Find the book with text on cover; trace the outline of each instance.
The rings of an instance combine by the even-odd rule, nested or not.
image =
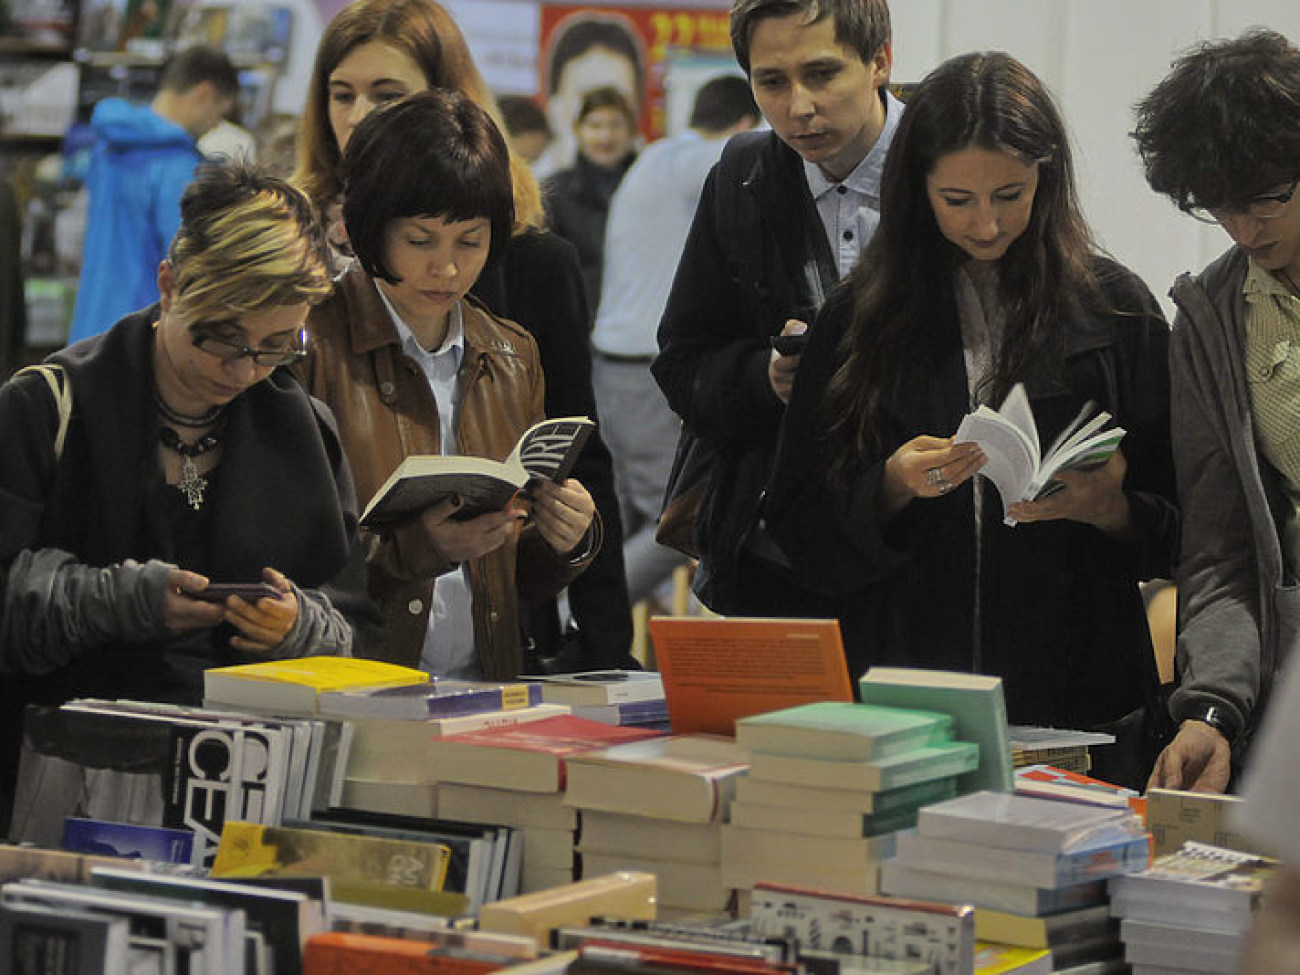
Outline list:
[[[852,701],[852,695],[838,620],[680,616],[676,617],[652,616],[649,625],[664,688],[673,733],[704,733],[734,735],[736,719],[817,701]]]
[[[319,714],[348,718],[365,717],[416,720],[497,710],[518,709],[541,703],[542,696],[537,686],[522,682],[499,682],[433,678],[427,682],[398,685],[350,689],[321,693],[318,700]]]
[[[1123,428],[1111,425],[1112,415],[1089,402],[1045,451],[1041,449],[1031,405],[1022,384],[1016,384],[997,411],[983,404],[963,419],[953,439],[957,443],[975,442],[987,456],[987,464],[978,472],[996,485],[1003,503],[1003,510],[1020,500],[1038,500],[1060,489],[1061,483],[1052,479],[1061,471],[1072,468],[1087,470],[1102,466],[1116,450],[1125,433]],[[1007,525],[1016,523],[1008,516]]]
[[[595,424],[587,417],[566,417],[540,421],[522,434],[510,455],[503,461],[464,455],[414,455],[406,457],[366,506],[361,518],[362,526],[373,528],[411,517],[455,495],[462,502],[454,517],[464,519],[502,509],[535,478],[563,482],[569,475]]]

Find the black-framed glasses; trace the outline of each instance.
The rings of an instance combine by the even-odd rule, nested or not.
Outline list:
[[[297,332],[291,344],[280,348],[252,348],[238,341],[224,338],[204,328],[196,326],[190,329],[191,342],[196,348],[225,362],[233,362],[242,358],[250,358],[259,367],[274,367],[290,365],[302,359],[306,354],[305,348],[307,337],[305,329]]]
[[[1219,224],[1243,216],[1247,216],[1260,220],[1270,220],[1280,217],[1295,194],[1300,183],[1300,176],[1292,180],[1288,189],[1278,193],[1261,195],[1240,206],[1203,207],[1189,206],[1184,211],[1199,221],[1209,224]]]

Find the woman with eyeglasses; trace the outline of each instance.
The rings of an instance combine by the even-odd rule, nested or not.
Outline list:
[[[301,357],[307,311],[332,291],[323,234],[307,199],[286,183],[243,167],[204,169],[182,196],[182,224],[157,272],[161,301],[50,357],[53,379],[72,395],[66,434],[60,432],[59,400],[41,374],[21,373],[0,388],[0,573],[4,579],[0,629],[0,686],[5,705],[0,722],[0,801],[6,788],[20,731],[22,701],[53,703],[79,696],[199,703],[206,667],[309,654],[351,654],[355,623],[378,621],[366,592],[352,480],[329,411],[309,397],[286,366]],[[212,598],[210,584],[265,584],[265,594]]]
[[[788,410],[777,469],[768,494],[767,525],[802,581],[841,601],[840,619],[854,677],[869,665],[886,664],[980,672],[1001,676],[1011,722],[1110,731],[1118,743],[1093,750],[1099,776],[1140,788],[1155,756],[1159,680],[1138,581],[1170,574],[1178,530],[1168,429],[1167,326],[1151,293],[1134,274],[1098,253],[1077,204],[1067,132],[1048,92],[1032,73],[1005,53],[956,56],[935,69],[912,94],[884,166],[880,224],[864,257],[812,326]],[[1127,431],[1120,448],[1101,469],[1063,471],[1056,491],[1038,500],[1003,498],[979,472],[986,459],[975,444],[953,442],[962,417],[983,403],[997,408],[1017,383],[1025,385],[1041,444],[1050,444],[1091,400]],[[1003,501],[1018,524],[1004,524]]]
[[[1222,226],[1233,245],[1199,273],[1179,276],[1171,292],[1177,310],[1171,346],[1174,457],[1185,515],[1178,578],[1177,686],[1169,701],[1179,732],[1156,766],[1151,786],[1223,792],[1247,763],[1252,739],[1268,707],[1282,720],[1289,702],[1268,703],[1278,674],[1300,639],[1300,604],[1295,583],[1300,571],[1300,205],[1300,47],[1274,31],[1256,30],[1192,48],[1139,105],[1134,135],[1150,186],[1196,218]],[[1294,733],[1276,736],[1267,782],[1294,776]]]

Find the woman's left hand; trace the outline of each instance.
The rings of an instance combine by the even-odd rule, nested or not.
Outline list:
[[[1132,511],[1123,487],[1127,463],[1122,451],[1117,449],[1104,465],[1093,471],[1063,470],[1053,478],[1065,485],[1044,499],[1033,501],[1022,501],[1010,506],[1008,514],[1021,523],[1057,520],[1070,520],[1092,525],[1111,536],[1123,537],[1132,531]]]
[[[256,654],[269,654],[279,646],[292,630],[299,611],[298,603],[287,578],[275,569],[268,567],[263,569],[263,579],[280,593],[275,597],[263,597],[251,603],[237,596],[229,596],[225,602],[224,619],[240,632],[230,640],[232,648]]]
[[[547,480],[538,482],[533,489],[532,519],[543,538],[558,553],[566,555],[578,547],[589,529],[595,514],[594,502],[584,486],[577,480],[570,478],[560,484]]]

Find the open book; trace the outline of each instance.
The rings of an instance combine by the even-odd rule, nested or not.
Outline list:
[[[559,483],[568,477],[595,423],[587,417],[566,417],[541,421],[523,433],[510,455],[503,462],[481,457],[453,455],[413,455],[406,458],[376,493],[362,513],[361,525],[374,527],[408,518],[456,494],[462,502],[454,517],[465,520],[490,511],[501,510],[534,479],[546,478]]]
[[[1089,469],[1103,465],[1114,452],[1125,434],[1124,428],[1111,425],[1112,415],[1088,402],[1045,452],[1041,450],[1031,406],[1022,384],[1015,384],[998,411],[983,404],[964,418],[954,437],[956,443],[974,442],[978,444],[988,459],[979,473],[993,482],[1002,498],[1004,514],[1008,506],[1022,500],[1036,500],[1049,496],[1064,485],[1053,479],[1057,473],[1070,468]],[[1015,525],[1015,519],[1005,516],[1006,524]]]

